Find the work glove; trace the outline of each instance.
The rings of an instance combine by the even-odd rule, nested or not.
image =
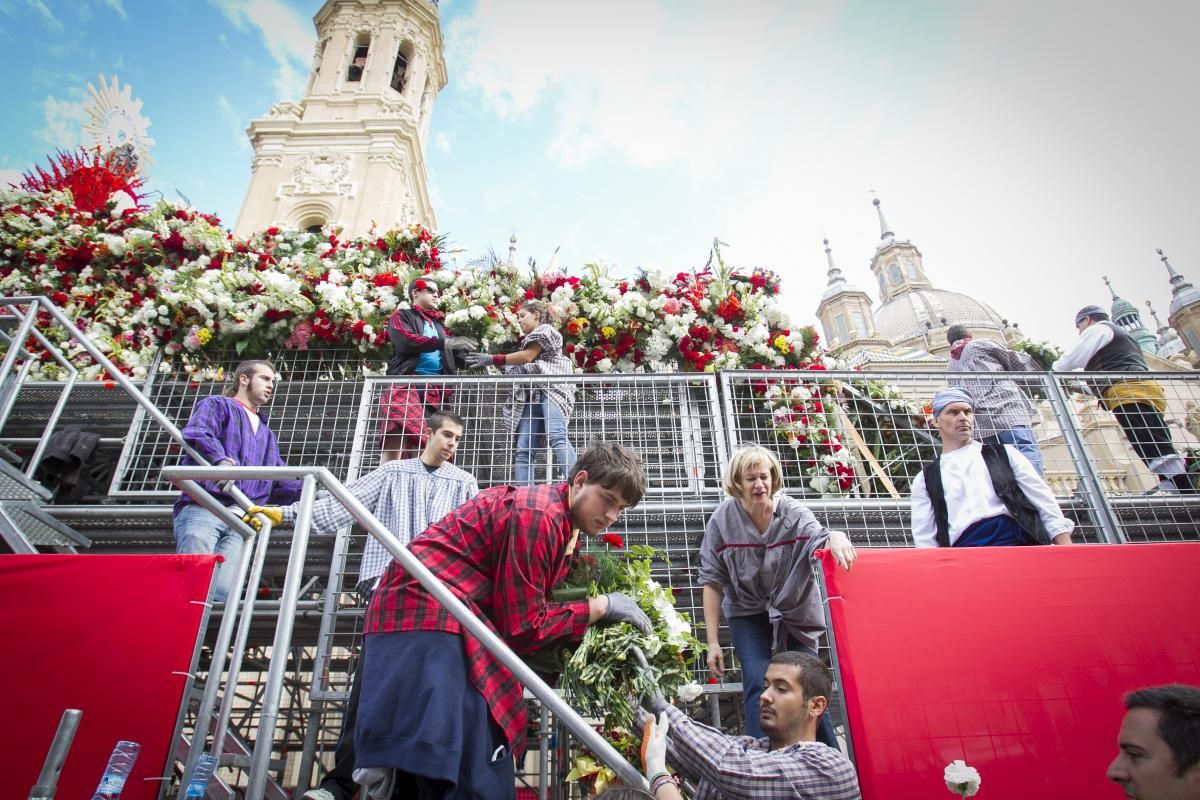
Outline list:
[[[668,705],[664,696],[656,687],[650,692],[642,696],[639,701],[642,707],[652,714],[660,714]],[[631,649],[632,654],[642,671],[650,674],[650,667],[646,658],[640,647],[634,645]]]
[[[652,631],[652,626],[648,617],[630,597],[620,592],[606,594],[608,601],[608,609],[598,622],[605,623],[614,623],[627,622],[638,628],[643,634],[650,635]]]
[[[648,777],[667,772],[666,765],[666,753],[667,737],[669,730],[669,721],[665,711],[658,714],[657,723],[652,716],[646,719],[643,731],[643,740],[641,748],[641,754],[644,770],[644,774]]]
[[[479,369],[492,366],[494,362],[491,354],[479,352],[466,353],[465,360],[468,369]]]
[[[282,525],[282,510],[280,507],[258,506],[251,506],[242,518],[244,522],[248,523],[257,530],[261,530],[262,523],[258,516],[259,515],[265,516],[275,527]]]
[[[845,533],[838,531],[829,531],[828,546],[837,564],[849,572],[856,558],[856,552],[849,538]]]
[[[458,351],[475,351],[479,346],[479,339],[469,336],[452,336],[447,341],[451,350]]]

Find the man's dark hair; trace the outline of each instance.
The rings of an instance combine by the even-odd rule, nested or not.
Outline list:
[[[948,343],[952,345],[958,340],[970,338],[970,332],[965,326],[957,324],[949,327],[946,334]]]
[[[832,677],[829,669],[821,659],[810,654],[797,651],[781,651],[771,658],[768,665],[783,665],[795,667],[800,671],[799,683],[806,700],[821,695],[830,701],[832,694]]]
[[[427,427],[436,433],[446,422],[454,423],[465,430],[465,422],[463,418],[457,414],[446,409],[438,409],[431,414],[427,422]]]
[[[252,378],[256,371],[261,368],[269,369],[273,372],[276,371],[273,365],[270,361],[259,359],[250,359],[239,363],[235,369],[231,377],[231,384],[225,390],[224,395],[228,397],[232,397],[236,395],[240,387],[240,378],[244,375],[248,380]]]
[[[435,281],[425,275],[421,275],[409,281],[407,298],[411,303],[414,293],[419,289],[430,288],[437,291],[438,287]]]
[[[587,471],[587,483],[596,483],[606,489],[618,492],[630,507],[636,506],[645,492],[647,481],[643,464],[637,452],[618,444],[607,442],[595,442],[577,460],[568,475],[568,482],[572,481],[580,471]]]
[[[1179,776],[1200,762],[1200,688],[1179,684],[1144,688],[1127,694],[1124,699],[1125,707],[1129,710],[1144,708],[1159,712],[1158,733],[1171,749]]]

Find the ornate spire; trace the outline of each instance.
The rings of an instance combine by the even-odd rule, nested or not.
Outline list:
[[[514,231],[510,236],[509,244],[508,263],[511,266],[515,266],[515,261],[517,249],[516,245],[517,239]]]
[[[1157,354],[1165,358],[1184,352],[1187,348],[1174,329],[1168,325],[1163,325],[1152,305],[1148,299],[1145,303],[1154,322],[1158,336],[1157,345]]]
[[[840,269],[835,264],[832,255],[832,251],[829,245],[829,241],[826,237],[823,242],[827,259],[828,268],[827,273],[828,278],[827,285],[830,289],[842,287],[846,285],[846,281]]]
[[[1109,290],[1111,295],[1114,302],[1118,301],[1120,299],[1113,288],[1108,277],[1106,276],[1101,276],[1106,286]]]
[[[1172,286],[1172,298],[1169,308],[1169,312],[1172,316],[1181,309],[1200,303],[1200,292],[1172,267],[1162,249],[1155,249],[1170,275],[1169,279]]]
[[[873,200],[873,204],[877,212],[880,226],[881,234],[880,238],[883,243],[890,243],[894,240],[894,235],[887,223],[882,210],[880,199],[876,196]]]

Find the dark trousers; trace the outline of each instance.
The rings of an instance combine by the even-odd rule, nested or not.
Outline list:
[[[343,721],[339,740],[334,752],[335,758],[334,765],[321,782],[320,787],[326,789],[338,800],[352,800],[360,789],[353,778],[355,762],[354,731],[361,691],[363,665],[366,659],[361,647],[353,672],[351,690]]]
[[[1147,465],[1159,458],[1176,454],[1169,429],[1162,415],[1150,404],[1145,402],[1124,403],[1114,410],[1114,414],[1139,458]]]
[[[759,717],[761,696],[768,664],[773,654],[773,627],[766,612],[757,615],[729,618],[729,625],[735,650],[741,665],[744,706],[746,725],[746,735],[758,738],[763,738]],[[827,709],[818,723],[817,740],[836,749],[840,749]],[[814,650],[790,638],[787,649],[817,655]]]

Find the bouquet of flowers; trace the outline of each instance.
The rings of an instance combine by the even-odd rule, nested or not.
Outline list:
[[[580,713],[603,719],[603,734],[630,761],[637,764],[640,736],[633,731],[637,698],[657,691],[668,699],[694,700],[698,695],[692,672],[703,646],[694,636],[689,618],[675,609],[672,593],[651,578],[651,565],[656,553],[651,547],[638,545],[625,552],[586,552],[579,557],[563,588],[556,591],[556,596],[592,596],[620,591],[630,596],[650,618],[654,632],[647,636],[631,625],[592,626],[574,651],[564,648],[561,654],[562,688]],[[595,760],[585,755],[577,763],[570,781],[594,773]],[[641,648],[650,668],[641,669],[630,650],[635,645]]]

